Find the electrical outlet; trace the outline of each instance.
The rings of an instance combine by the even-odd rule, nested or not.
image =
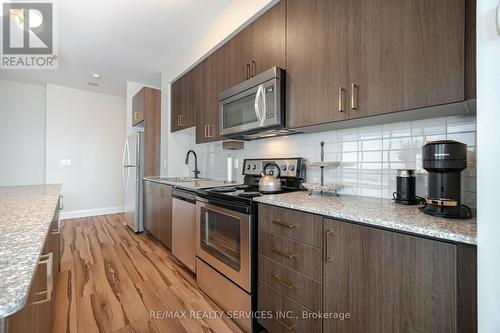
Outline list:
[[[60,166],[71,166],[72,160],[70,159],[60,159]]]

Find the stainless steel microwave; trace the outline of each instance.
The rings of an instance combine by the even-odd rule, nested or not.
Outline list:
[[[220,134],[230,138],[250,139],[281,134],[280,130],[284,128],[285,115],[284,111],[285,105],[284,101],[285,91],[285,71],[279,67],[274,67],[249,79],[219,94],[219,124]]]

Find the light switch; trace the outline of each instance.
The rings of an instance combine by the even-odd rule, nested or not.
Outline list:
[[[71,166],[72,160],[70,159],[60,159],[60,166]]]

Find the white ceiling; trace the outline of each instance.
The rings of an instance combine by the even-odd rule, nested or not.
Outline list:
[[[0,70],[0,78],[36,84],[50,83],[119,96],[126,96],[126,80],[134,81],[155,86],[160,86],[160,72],[164,71],[189,45],[233,0],[57,0],[58,13],[59,70]],[[90,75],[95,72],[102,74],[98,87],[89,86],[88,81],[95,81]]]

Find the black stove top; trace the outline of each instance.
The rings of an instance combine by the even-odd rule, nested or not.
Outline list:
[[[279,158],[275,159],[245,159],[242,172],[244,176],[244,183],[240,185],[218,187],[209,189],[198,190],[198,195],[207,199],[216,199],[228,201],[233,201],[243,203],[248,205],[253,203],[253,198],[261,196],[301,190],[301,182],[305,177],[305,161],[301,158]],[[282,185],[282,191],[271,193],[260,193],[258,184],[260,179],[261,172],[265,172],[267,164],[271,164],[275,169],[280,168],[279,172]]]
[[[264,193],[259,191],[257,186],[246,184],[231,186],[219,187],[208,189],[198,190],[198,194],[203,197],[210,198],[214,198],[233,201],[237,201],[249,204],[253,203],[252,202],[252,198],[259,197],[265,195],[277,194],[286,192],[297,191],[297,189],[289,189],[291,188],[283,189],[278,192],[268,193]]]

